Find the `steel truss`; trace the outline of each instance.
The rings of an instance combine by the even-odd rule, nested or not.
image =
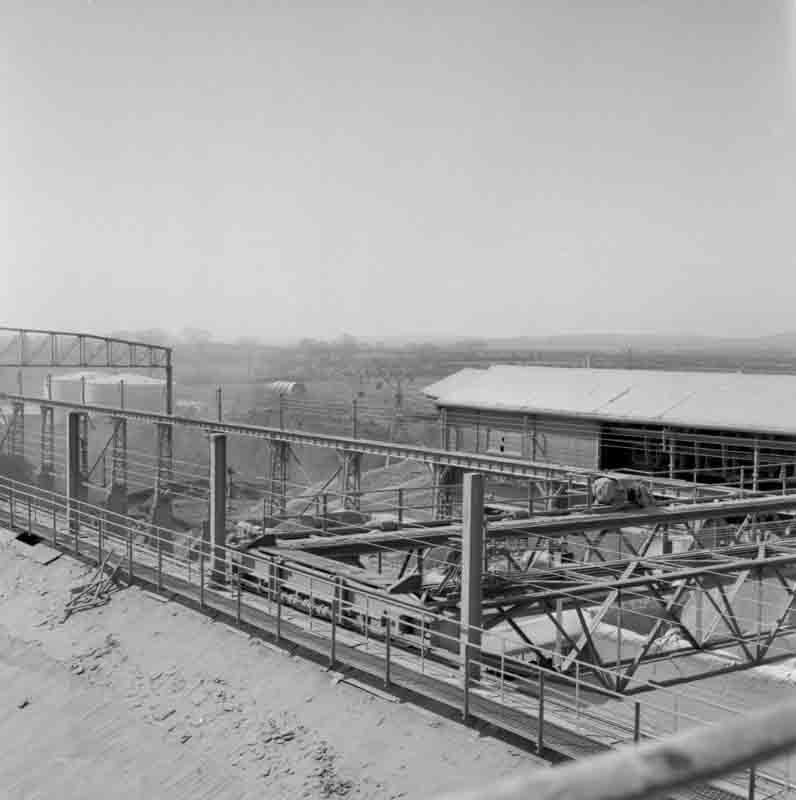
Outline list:
[[[567,675],[579,670],[581,676],[614,691],[629,693],[649,689],[649,682],[633,681],[642,665],[704,653],[718,654],[725,662],[691,660],[687,676],[657,681],[659,685],[688,681],[730,670],[754,666],[783,657],[772,648],[775,641],[796,631],[791,615],[796,591],[796,536],[789,521],[796,506],[796,495],[710,503],[704,506],[597,515],[576,515],[489,524],[486,535],[494,542],[514,545],[505,549],[507,570],[487,572],[483,582],[483,627],[488,630],[504,622],[515,632],[523,656]],[[428,548],[462,534],[458,526],[384,533],[378,532],[291,542],[291,549],[339,559],[384,548],[388,538],[407,552],[402,573],[414,554],[419,567]],[[460,564],[454,559],[435,586],[415,580],[409,575],[390,590],[422,594],[428,610],[458,615],[460,599]],[[550,560],[554,565],[539,569],[533,559],[515,558],[524,532],[527,542],[536,539],[531,551],[560,551],[562,538],[584,537],[586,555],[599,554],[599,562],[562,562],[560,554]],[[545,617],[557,632],[557,649],[551,652],[549,639],[536,640],[521,623],[529,617]],[[678,530],[683,552],[647,555],[655,539],[666,539],[671,530]],[[626,558],[607,559],[599,550],[601,540],[609,531],[620,538]],[[702,531],[716,519],[727,545],[716,549],[703,549]],[[646,620],[639,633],[622,648],[623,616]],[[615,658],[604,638],[598,642],[596,634],[604,624],[612,625],[617,641]],[[585,676],[584,663],[594,668]],[[635,540],[626,531],[632,524]]]
[[[360,506],[361,480],[361,454],[346,450],[338,453],[341,464],[339,472],[340,480],[340,495],[343,508],[348,508],[359,510]]]
[[[119,418],[112,419],[113,429],[111,440],[112,453],[111,460],[111,486],[120,488],[126,495],[128,484],[127,436],[127,420]]]
[[[11,455],[17,457],[24,457],[25,423],[24,404],[19,402],[14,402],[12,406],[12,417],[9,428],[9,437],[10,435],[9,450]]]
[[[55,471],[55,440],[54,411],[51,407],[41,406],[40,457],[40,480],[43,486],[50,487],[54,479]]]
[[[522,589],[517,586],[489,592],[484,602],[484,627],[488,629],[506,620],[534,658],[561,672],[572,673],[576,661],[594,665],[593,679],[610,689],[628,693],[649,687],[633,685],[633,678],[643,664],[705,653],[731,654],[724,666],[692,659],[687,676],[658,681],[658,685],[669,685],[783,658],[771,649],[775,640],[796,631],[791,615],[796,595],[796,543],[789,540],[735,546],[718,551],[701,551],[615,562],[602,565],[570,565],[534,571]],[[643,603],[645,616],[655,620],[631,657],[623,655],[620,638],[616,659],[606,655],[606,646],[595,641],[595,633],[609,615],[614,626],[624,613],[638,612],[639,603]],[[563,644],[559,659],[551,658],[549,650],[539,645],[517,623],[517,619],[535,615],[545,616],[555,628]],[[578,623],[576,634],[561,624],[561,610],[574,610]],[[763,601],[763,581],[769,581],[768,600]],[[778,590],[776,600],[770,600],[772,583]],[[438,604],[437,608],[451,607],[451,599]],[[616,637],[623,635],[618,624]],[[746,611],[739,608],[742,597]]]
[[[270,450],[270,489],[268,495],[268,510],[270,516],[286,515],[287,507],[287,491],[290,463],[292,457],[292,450],[290,444],[286,442],[272,442]]]
[[[54,331],[6,327],[0,326],[0,367],[143,369],[158,369],[164,371],[166,386],[165,413],[169,415],[174,412],[173,371],[172,348],[149,343],[77,332]],[[20,372],[20,395],[22,392],[22,380]]]
[[[58,367],[77,368],[100,367],[118,369],[130,368],[135,369],[150,368],[171,369],[171,348],[148,343],[76,332],[52,331],[36,329],[25,329],[0,326],[0,367]]]

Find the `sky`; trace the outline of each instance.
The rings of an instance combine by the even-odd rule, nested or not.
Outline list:
[[[796,167],[794,0],[603,0],[360,3],[234,2],[203,3],[0,0],[0,278],[6,290],[1,324],[92,331],[204,328],[221,337],[254,336],[267,340],[339,336],[513,336],[615,331],[746,336],[794,330]]]

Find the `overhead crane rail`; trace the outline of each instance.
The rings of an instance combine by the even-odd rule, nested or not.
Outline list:
[[[196,429],[212,434],[226,434],[254,438],[276,443],[332,449],[339,452],[378,456],[415,461],[435,466],[442,466],[506,477],[537,480],[573,480],[582,486],[600,477],[625,478],[624,474],[542,462],[530,461],[485,454],[449,450],[298,430],[254,425],[245,423],[193,418],[124,408],[57,401],[33,396],[2,392],[0,398],[12,403],[43,405],[80,412],[103,415],[135,422]],[[687,496],[695,490],[692,483],[660,478],[652,478],[652,491]],[[726,487],[698,486],[701,496],[726,496],[734,491]]]

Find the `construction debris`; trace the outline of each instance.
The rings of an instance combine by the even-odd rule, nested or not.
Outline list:
[[[72,596],[65,606],[64,615],[64,622],[74,613],[105,605],[110,599],[110,595],[116,587],[115,579],[119,568],[119,561],[115,551],[111,549],[97,568],[89,582],[71,589]]]

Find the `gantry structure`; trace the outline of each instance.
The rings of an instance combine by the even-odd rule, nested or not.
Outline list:
[[[40,408],[40,475],[50,479],[41,484],[51,489],[55,465],[55,411],[66,412],[78,421],[71,427],[74,483],[90,486],[100,461],[111,460],[111,508],[126,514],[128,491],[128,425],[154,427],[156,446],[150,478],[155,499],[173,486],[173,441],[175,429],[197,430],[212,439],[209,486],[212,542],[225,543],[226,523],[226,437],[262,440],[268,447],[270,468],[265,489],[270,517],[287,518],[290,465],[299,446],[336,451],[339,464],[324,486],[336,485],[342,508],[359,509],[362,460],[367,455],[424,463],[433,474],[433,521],[403,525],[400,521],[392,530],[369,530],[355,525],[283,542],[263,551],[367,585],[372,578],[362,560],[377,553],[402,553],[402,566],[392,586],[381,580],[372,585],[393,595],[407,595],[424,612],[462,620],[465,607],[471,623],[488,630],[507,624],[518,639],[516,656],[565,675],[590,664],[595,685],[626,694],[647,689],[650,684],[635,677],[651,664],[702,653],[733,659],[682,675],[661,678],[660,684],[761,664],[781,657],[782,649],[772,646],[792,633],[791,614],[796,588],[796,550],[791,542],[790,521],[796,510],[796,495],[771,496],[723,485],[706,485],[665,476],[646,476],[645,481],[659,504],[674,503],[676,507],[612,511],[593,505],[592,484],[601,478],[623,480],[624,473],[551,463],[490,452],[464,452],[452,449],[446,435],[438,448],[345,436],[249,424],[227,420],[175,416],[171,348],[79,333],[2,328],[11,338],[0,356],[0,366],[154,368],[165,370],[168,389],[166,413],[62,401],[18,393],[0,393],[13,411],[0,438],[0,447],[13,455],[25,454],[25,407]],[[527,511],[517,519],[469,521],[461,502],[463,475],[477,473],[527,485]],[[780,587],[774,611],[751,618],[740,608],[750,591],[759,592],[766,581]],[[621,619],[633,614],[651,617],[631,657],[623,651]],[[89,462],[90,417],[108,418],[111,430],[93,463]],[[487,554],[477,573],[478,601],[473,601],[474,584],[464,579],[464,553],[476,546]],[[536,638],[523,621],[533,617],[547,620],[556,632],[556,648]],[[616,620],[617,649],[613,655],[596,638],[601,626]],[[452,548],[459,555],[440,566],[433,552],[440,547]],[[673,553],[670,540],[686,538],[686,548]],[[709,529],[715,536],[706,548],[704,533]],[[559,493],[567,499],[563,507],[552,500]]]

